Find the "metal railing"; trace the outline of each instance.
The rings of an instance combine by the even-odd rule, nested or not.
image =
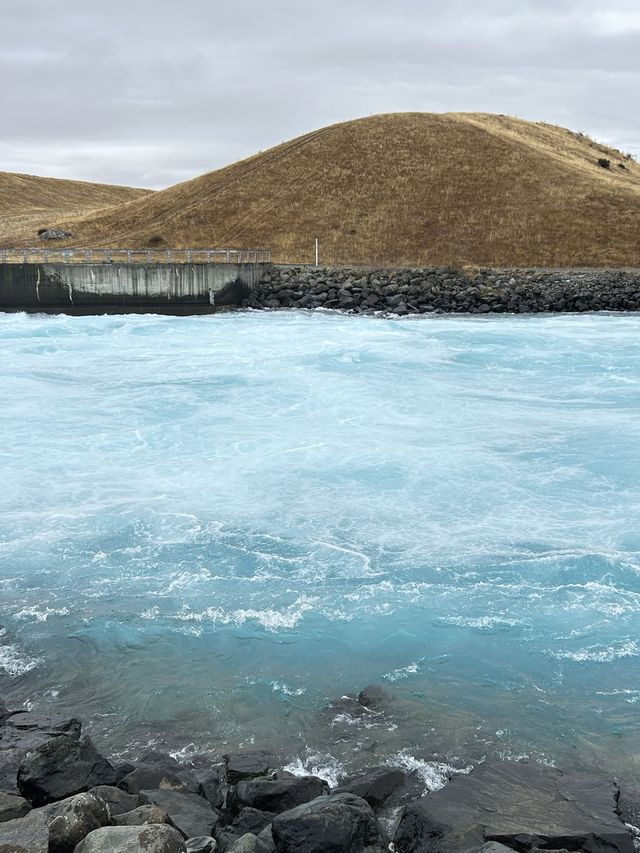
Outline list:
[[[78,248],[74,249],[36,248],[0,249],[0,263],[32,264],[43,263],[86,264],[110,264],[115,263],[138,264],[164,264],[168,263],[181,264],[236,263],[271,263],[271,250],[263,249],[168,249],[164,250],[152,249],[90,249]]]

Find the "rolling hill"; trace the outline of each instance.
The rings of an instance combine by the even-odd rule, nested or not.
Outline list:
[[[151,192],[147,190],[68,180],[47,178],[14,173],[0,172],[0,245],[35,244],[38,229],[51,226],[58,218],[75,216],[148,196]]]
[[[321,263],[378,265],[613,266],[640,265],[640,166],[627,156],[568,129],[491,114],[400,113],[380,115],[326,127],[219,170],[118,207],[78,217],[60,216],[58,223],[74,232],[77,245],[105,246],[212,247],[235,246],[272,248],[276,262],[312,262],[314,239],[319,237]]]

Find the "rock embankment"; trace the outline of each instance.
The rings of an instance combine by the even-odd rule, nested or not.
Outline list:
[[[244,302],[244,307],[259,309],[295,308],[316,309],[320,308],[371,314],[382,312],[399,316],[432,313],[468,313],[472,314],[610,311],[640,311],[640,271],[606,270],[594,271],[486,270],[470,273],[450,268],[401,269],[312,268],[301,266],[273,266],[267,272],[258,286]]]
[[[416,800],[410,772],[385,765],[374,768],[331,789],[326,781],[314,775],[298,776],[281,769],[281,762],[268,750],[225,754],[219,761],[204,756],[184,764],[162,752],[148,751],[134,763],[109,761],[84,734],[78,718],[44,713],[11,712],[0,702],[0,853],[295,853],[459,853],[526,853],[542,849],[621,853],[633,852],[633,833],[625,822],[633,812],[631,800],[621,799],[616,783],[596,775],[564,773],[535,763],[488,761],[469,773],[455,776],[443,789]],[[351,702],[376,702],[381,689],[369,688]]]

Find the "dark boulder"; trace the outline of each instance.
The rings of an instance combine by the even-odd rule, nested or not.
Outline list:
[[[244,780],[257,778],[262,776],[266,776],[269,770],[271,755],[263,751],[254,751],[250,752],[228,754],[224,756],[226,777],[229,784],[236,784]]]
[[[63,734],[76,739],[80,737],[82,724],[79,718],[52,713],[20,712],[10,716],[6,723],[7,727],[15,728],[21,731],[39,731],[52,736]]]
[[[76,848],[74,853],[185,853],[185,846],[181,835],[172,827],[165,825],[151,825],[140,827],[106,827],[96,830],[88,835]]]
[[[54,738],[67,736],[67,732],[63,732],[55,730],[45,730],[35,727],[20,728],[13,725],[6,724],[0,728],[0,790],[18,793],[17,778],[18,767],[27,754]],[[5,723],[10,722],[14,715],[12,714]]]
[[[363,800],[351,794],[345,793],[332,796],[323,796],[276,816],[272,825],[273,837],[278,853],[353,853],[383,853],[384,847],[373,809]]]
[[[255,834],[247,833],[242,836],[231,845],[228,849],[228,853],[269,853],[269,848]]]
[[[111,817],[119,815],[130,811],[136,808],[142,804],[142,800],[138,794],[132,795],[114,786],[100,785],[93,788],[89,791],[104,800],[108,806]]]
[[[162,788],[191,793],[199,793],[200,787],[197,778],[189,771],[175,771],[160,767],[140,766],[123,778],[119,785],[123,790],[131,794],[139,793],[143,790],[148,789]]]
[[[218,849],[217,843],[213,837],[209,836],[200,836],[186,840],[186,853],[215,853]]]
[[[376,810],[380,809],[391,794],[405,784],[405,775],[403,771],[386,767],[372,768],[364,774],[341,784],[332,794],[346,792],[354,794],[364,799]]]
[[[213,835],[220,817],[207,800],[200,796],[187,791],[178,791],[170,789],[143,790],[140,795],[146,802],[159,806],[166,811],[169,816],[172,825],[176,827],[185,838],[200,836]]]
[[[31,810],[31,806],[25,799],[20,796],[0,791],[0,823],[11,820],[23,817]]]
[[[136,765],[130,762],[119,762],[114,764],[114,768],[116,775],[116,785],[119,785],[122,780],[128,775],[136,769]]]
[[[238,840],[239,836],[235,833],[231,831],[231,827],[222,827],[218,825],[212,834],[216,841],[220,853],[226,853],[231,846]]]
[[[79,741],[65,736],[58,736],[50,739],[25,757],[20,764],[17,775],[18,788],[23,796],[35,806],[39,806],[69,797],[98,785],[112,785],[115,781],[115,772],[107,759],[98,752],[90,738],[86,737]]]
[[[390,703],[390,697],[388,693],[382,686],[373,684],[364,688],[358,695],[357,700],[360,705],[371,710],[379,711],[384,709]]]
[[[0,826],[0,853],[48,853],[49,841],[49,834],[46,816],[34,810],[24,817],[4,822]]]
[[[224,776],[224,765],[207,770],[195,770],[194,772],[199,784],[199,793],[207,799],[215,809],[221,809],[224,803],[226,782]]]
[[[73,853],[76,846],[91,832],[110,823],[110,818],[107,804],[94,794],[82,793],[46,806],[38,811],[45,815],[47,820],[49,833],[49,853]]]
[[[263,829],[258,835],[259,839],[266,845],[270,853],[277,853],[277,849],[273,838],[272,825],[270,824]]]
[[[278,813],[289,810],[297,806],[310,801],[328,792],[328,787],[324,781],[317,777],[311,776],[298,777],[293,776],[277,779],[260,778],[239,782],[235,790],[235,801],[239,808],[248,807],[265,811]]]
[[[484,842],[495,841],[520,851],[541,847],[547,849],[567,848],[592,853],[610,852],[633,853],[633,836],[616,814],[617,790],[613,783],[598,776],[578,774],[565,774],[535,763],[492,762],[481,766],[467,776],[456,776],[445,788],[404,807],[394,840],[398,853],[446,853],[480,847]]]
[[[113,817],[112,821],[113,825],[122,826],[139,826],[153,824],[170,824],[171,820],[164,809],[154,804],[146,804],[137,807],[130,811],[119,814]]]
[[[122,779],[118,786],[129,793],[138,793],[143,790],[148,789],[164,788],[195,793],[200,793],[200,782],[193,771],[180,765],[177,761],[170,756],[160,753],[148,753],[141,760],[139,765]]]
[[[0,727],[4,725],[6,721],[11,715],[12,712],[8,709],[4,701],[0,697]]]
[[[249,807],[242,809],[234,819],[232,825],[232,829],[241,836],[247,833],[259,834],[263,829],[271,823],[275,815],[274,812],[264,811]]]

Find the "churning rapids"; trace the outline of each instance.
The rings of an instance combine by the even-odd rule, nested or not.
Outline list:
[[[254,743],[328,775],[387,761],[417,768],[432,787],[444,765],[463,768],[485,755],[525,756],[564,766],[605,767],[623,777],[637,774],[637,735],[640,707],[640,315],[443,317],[395,320],[327,314],[246,312],[193,318],[0,316],[1,471],[0,508],[0,694],[13,703],[75,709],[98,740],[118,749],[161,743],[185,754]],[[386,684],[395,699],[386,714],[352,715],[349,704],[329,703],[372,682]]]

